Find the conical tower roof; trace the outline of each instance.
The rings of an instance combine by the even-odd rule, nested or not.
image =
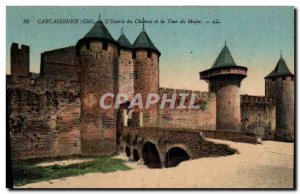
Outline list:
[[[221,76],[233,76],[242,80],[243,79],[247,76],[247,73],[248,69],[247,68],[242,66],[236,65],[230,52],[227,46],[225,40],[225,44],[215,61],[210,69],[200,72],[200,79],[209,80],[216,77]],[[226,71],[220,71],[220,69],[223,70],[228,70]]]
[[[91,29],[83,38],[84,39],[95,39],[106,40],[110,41],[115,42],[114,38],[111,35],[102,21],[98,20]]]
[[[101,40],[101,41],[105,40],[113,43],[117,43],[111,35],[110,33],[104,24],[101,20],[100,17],[99,19],[94,25],[91,29],[83,38],[78,41],[76,46],[78,49],[78,47],[82,41],[89,40]]]
[[[213,65],[212,68],[231,67],[234,66],[236,66],[236,65],[230,52],[225,42],[225,45],[218,56]]]
[[[131,49],[133,48],[132,45],[124,34],[122,30],[121,35],[118,40],[117,42],[118,42],[120,47],[125,48]]]
[[[156,48],[147,34],[144,30],[144,28],[137,38],[134,43],[133,46],[136,49],[149,49],[154,51],[158,53],[159,56],[160,54],[160,53],[158,49]]]
[[[281,56],[274,70],[265,77],[267,78],[281,76],[293,76],[293,75],[288,68],[284,60]]]

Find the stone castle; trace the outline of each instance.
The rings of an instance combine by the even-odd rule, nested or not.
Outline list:
[[[103,22],[99,20],[94,25],[90,31],[74,46],[43,52],[41,58],[40,73],[30,73],[29,68],[30,47],[24,45],[20,47],[15,42],[11,46],[11,74],[7,76],[7,123],[12,157],[19,159],[78,154],[110,154],[119,150],[123,127],[136,127],[151,130],[151,127],[162,128],[167,131],[171,128],[204,132],[216,131],[259,135],[263,139],[273,139],[287,141],[294,141],[294,76],[289,70],[283,58],[280,58],[274,70],[265,77],[265,96],[256,96],[240,95],[240,88],[241,82],[247,75],[247,68],[236,65],[226,43],[210,70],[200,71],[200,79],[205,80],[209,85],[209,91],[205,92],[166,88],[160,88],[159,83],[159,58],[161,53],[155,46],[144,29],[140,33],[132,45],[125,36],[123,32],[117,41],[113,38]],[[200,105],[200,110],[159,109],[159,104],[151,106],[150,109],[128,109],[128,105],[134,94],[141,93],[143,100],[147,98],[148,93],[167,93],[169,97],[174,93],[186,92],[190,95],[196,93],[196,103]],[[99,98],[106,93],[123,93],[129,95],[129,101],[123,102],[118,110],[113,108],[106,110],[100,109]],[[113,99],[108,98],[106,103],[114,103]]]

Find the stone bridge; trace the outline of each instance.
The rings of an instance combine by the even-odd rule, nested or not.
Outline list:
[[[143,160],[144,164],[151,168],[173,167],[178,165],[181,162],[185,160],[194,159],[204,157],[213,157],[231,155],[237,152],[237,150],[231,148],[225,144],[218,144],[206,139],[206,137],[220,139],[251,143],[258,143],[257,137],[252,135],[247,135],[243,133],[233,132],[207,131],[199,131],[183,129],[157,128],[151,127],[122,127],[122,147],[128,157],[135,161]]]

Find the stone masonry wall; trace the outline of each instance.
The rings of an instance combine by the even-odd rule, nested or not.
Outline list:
[[[228,76],[222,77],[223,76],[216,78],[213,81],[215,89],[216,97],[216,105],[217,113],[216,128],[217,130],[226,131],[233,131],[240,132],[241,130],[241,119],[240,96],[240,78]]]
[[[128,95],[129,99],[132,99],[134,95],[134,68],[132,56],[132,51],[128,49],[125,49],[121,48],[120,51],[118,67],[118,93],[124,94]]]
[[[82,154],[113,154],[116,150],[116,125],[117,113],[113,105],[111,108],[107,109],[100,108],[100,98],[105,94],[109,93],[116,94],[117,90],[117,64],[118,50],[117,45],[109,42],[106,50],[102,41],[89,41],[79,45],[80,53],[79,62],[81,71],[80,72],[80,78],[81,100],[82,104],[81,113],[81,136]],[[114,99],[109,97],[105,99],[104,104],[114,104]]]
[[[294,121],[295,115],[294,92],[294,77],[290,76],[286,76],[288,77],[278,77],[276,80],[276,90],[277,88],[276,97],[276,139],[280,140],[289,141],[294,141],[294,128],[295,123]]]
[[[79,93],[71,93],[66,91],[60,92],[53,90],[44,91],[36,87],[23,89],[17,88],[7,88],[7,115],[9,123],[7,123],[11,141],[11,150],[13,159],[21,159],[58,156],[65,155],[80,154],[81,150],[80,141],[80,102]]]
[[[78,79],[78,68],[77,61],[76,50],[74,46],[70,46],[72,47],[68,47],[45,52],[41,54],[41,76],[55,80],[59,81],[62,80],[68,80],[77,81]]]
[[[266,78],[265,81],[265,96],[268,97],[276,98],[277,89],[276,84],[276,79],[274,78]]]
[[[11,75],[28,76],[29,74],[29,62],[30,56],[29,54],[30,50],[29,46],[21,45],[21,48],[19,48],[17,43],[13,43],[11,47]]]
[[[273,139],[275,131],[276,123],[276,112],[275,99],[268,97],[242,95],[241,98],[241,107],[242,127],[242,131],[246,132],[247,133],[252,133],[260,135],[265,139]]]
[[[276,128],[275,139],[279,140],[288,141],[294,141],[294,111],[295,113],[294,106],[294,76],[278,76],[280,77],[265,78],[265,92],[267,97],[271,97],[276,99]]]
[[[135,53],[136,57],[134,60],[134,86],[135,94],[141,93],[143,103],[145,104],[146,102],[147,97],[149,93],[156,93],[157,95],[159,88],[159,57],[156,52],[151,52],[151,56],[148,58],[147,54],[147,50],[136,50]],[[151,105],[149,109],[145,110],[143,110],[143,121],[145,126],[155,126],[157,125],[158,117],[157,108],[155,105]]]
[[[167,107],[166,105],[164,109],[159,108],[158,127],[182,128],[198,129],[203,130],[216,130],[216,99],[214,94],[212,93],[196,91],[175,89],[160,88],[159,92],[161,97],[163,93],[168,93],[168,99],[170,99],[173,93],[177,93],[177,97],[179,93],[190,93],[186,100],[186,106],[189,106],[190,96],[192,93],[196,93],[196,97],[195,102],[196,104],[200,105],[200,109],[196,110],[180,109],[170,109],[170,103],[166,103]],[[175,107],[179,105],[180,101],[179,97],[176,102]],[[160,106],[160,103],[157,105]]]

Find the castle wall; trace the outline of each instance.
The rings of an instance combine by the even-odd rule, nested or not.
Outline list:
[[[44,78],[52,79],[58,82],[64,80],[68,80],[77,81],[78,79],[78,73],[79,67],[78,69],[77,61],[76,50],[74,46],[70,47],[62,48],[50,51],[47,51],[41,54],[41,76],[46,77]]]
[[[67,91],[62,92],[58,92],[54,90],[46,91],[36,87],[20,88],[7,88],[7,117],[8,119],[7,128],[10,135],[11,147],[11,151],[13,159],[21,159],[47,157],[60,156],[65,155],[80,154],[80,102],[79,93],[71,93]]]
[[[81,113],[81,136],[82,154],[113,154],[116,150],[116,124],[117,114],[113,106],[108,109],[104,109],[100,108],[100,100],[101,96],[107,93],[111,93],[116,94],[117,90],[117,65],[118,49],[116,45],[109,42],[107,48],[107,50],[103,49],[103,42],[99,41],[89,41],[79,45],[80,52],[79,56],[80,72],[80,77],[81,99],[82,104]],[[106,98],[105,104],[114,104],[114,98]]]
[[[15,87],[23,87],[25,88],[30,86],[31,85],[30,83],[30,79],[27,75],[26,77],[24,76],[18,76],[6,75],[7,88],[8,87],[12,86]]]
[[[275,133],[276,123],[276,100],[270,97],[250,96],[246,95],[242,95],[241,98],[241,105],[242,127],[242,131],[248,133],[253,133],[259,135],[263,137],[263,139],[273,139]]]
[[[163,93],[168,93],[168,99],[171,99],[172,93],[177,93],[177,97],[179,93],[189,93],[189,95],[186,99],[186,105],[188,108],[190,99],[192,93],[196,93],[196,97],[195,102],[196,104],[200,105],[200,109],[195,110],[181,109],[170,109],[170,103],[166,103],[165,109],[159,109],[158,123],[158,127],[169,128],[185,128],[203,130],[216,130],[216,96],[212,93],[196,91],[184,90],[176,89],[160,88],[159,92],[161,97]],[[175,108],[180,104],[180,98],[178,97]],[[158,105],[160,108],[160,103]]]
[[[29,76],[29,64],[30,56],[29,54],[30,50],[29,46],[21,45],[21,48],[19,48],[17,43],[13,43],[11,46],[11,75],[25,76]]]

